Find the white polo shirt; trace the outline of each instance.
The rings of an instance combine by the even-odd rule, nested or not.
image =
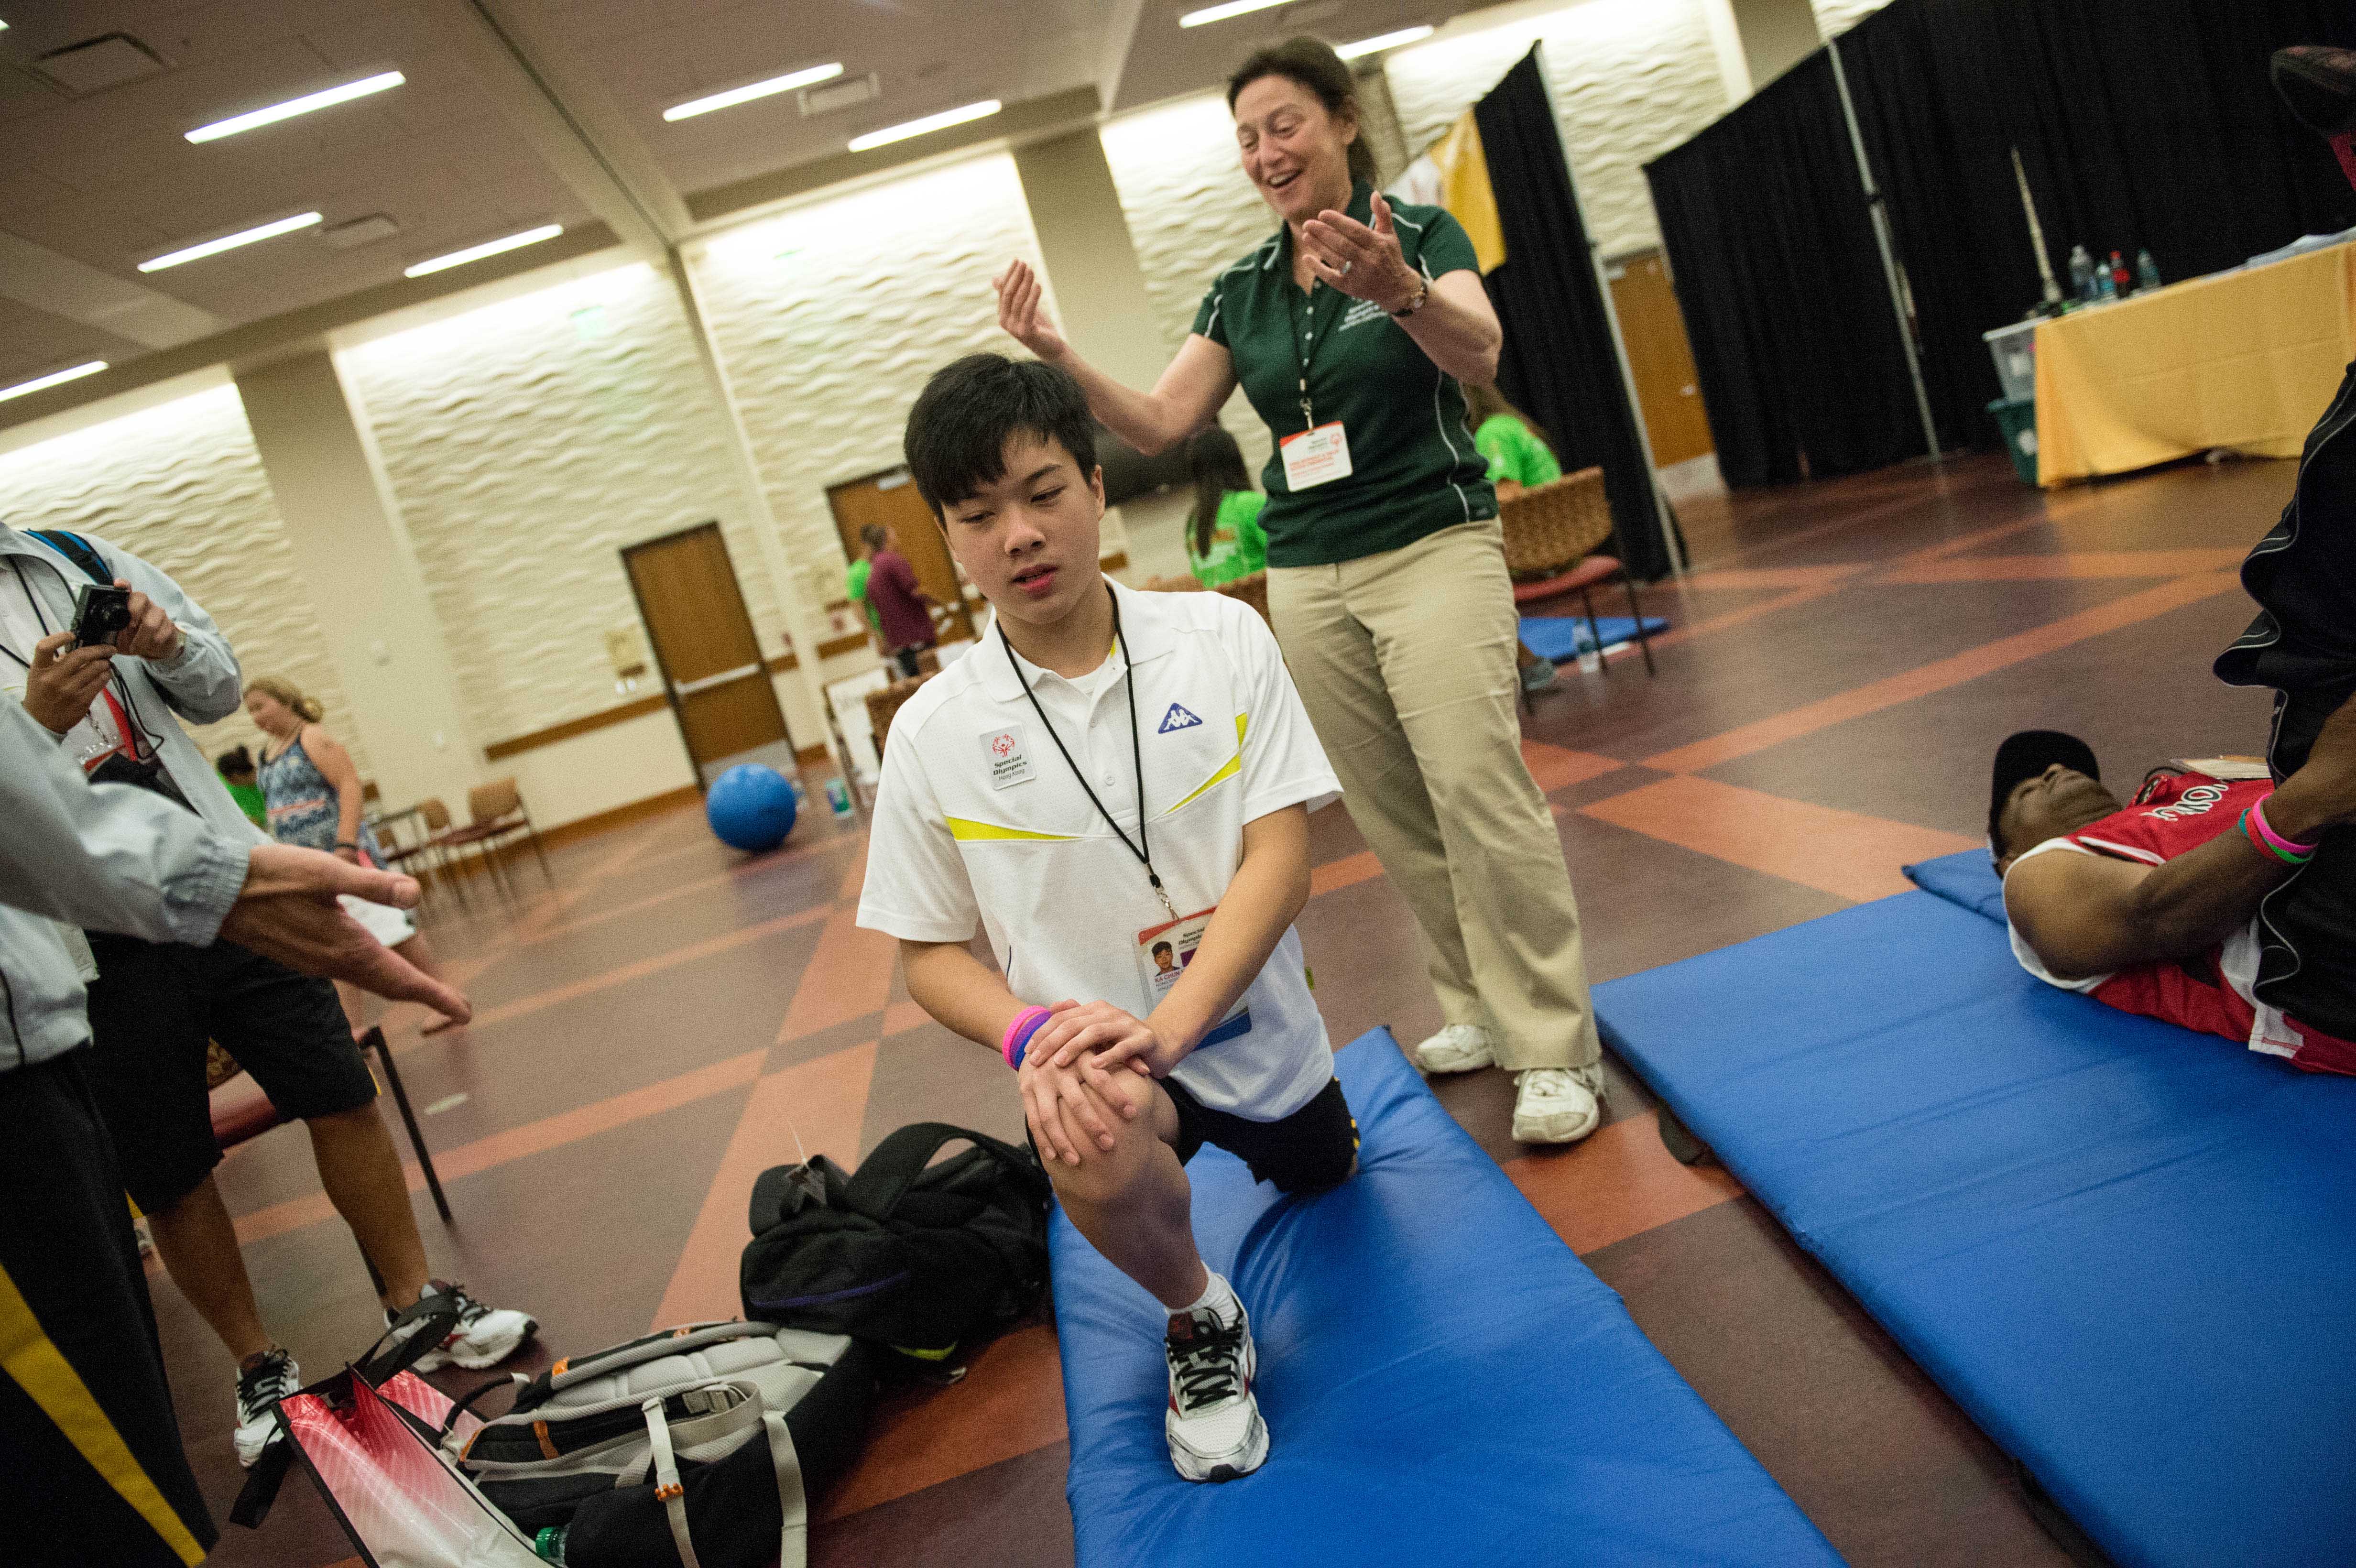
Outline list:
[[[1137,933],[1169,920],[1141,866],[1074,777],[1074,764],[1133,845],[1139,835],[1138,773],[1122,654],[1075,682],[1011,656],[995,618],[972,651],[925,684],[893,718],[877,797],[858,924],[914,942],[968,942],[980,923],[1014,994],[1033,1002],[1106,1000],[1142,1018],[1153,1004],[1137,956]],[[1152,864],[1181,916],[1215,905],[1240,864],[1245,824],[1296,803],[1316,810],[1341,794],[1266,624],[1246,605],[1221,593],[1137,592],[1114,583],[1123,645],[1134,667],[1136,725]],[[1239,1007],[1172,1075],[1205,1105],[1257,1121],[1277,1121],[1303,1106],[1333,1076],[1331,1046],[1310,991],[1297,931],[1288,928]],[[1026,679],[1071,757],[1068,766],[1023,689]]]

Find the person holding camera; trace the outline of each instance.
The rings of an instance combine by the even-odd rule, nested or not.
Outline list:
[[[388,1317],[434,1288],[398,1157],[374,1104],[377,1090],[332,986],[229,940],[199,947],[92,929],[85,937],[96,976],[88,986],[91,1090],[116,1146],[124,1189],[145,1217],[165,1267],[238,1361],[236,1447],[250,1466],[274,1434],[273,1405],[302,1385],[297,1365],[263,1328],[230,1214],[211,1175],[221,1156],[212,1132],[206,1074],[209,1041],[219,1041],[287,1118],[305,1122],[324,1188],[359,1242]],[[22,668],[21,702],[91,781],[138,786],[187,810],[230,843],[264,844],[177,718],[210,723],[238,709],[241,672],[228,641],[203,609],[161,570],[103,541],[59,532],[31,534],[0,524],[0,659]],[[510,1354],[537,1327],[525,1313],[492,1308],[460,1293],[460,1326],[418,1364],[487,1367]]]

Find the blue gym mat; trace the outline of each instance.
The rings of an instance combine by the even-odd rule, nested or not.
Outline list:
[[[1586,626],[1585,617],[1547,616],[1521,616],[1519,638],[1532,652],[1555,663],[1569,663],[1577,657],[1574,636]],[[1628,616],[1597,616],[1595,624],[1603,648],[1634,642],[1637,624]],[[1657,635],[1667,630],[1670,623],[1662,617],[1645,616],[1644,624],[1647,635]]]
[[[1358,1177],[1311,1200],[1284,1199],[1223,1151],[1207,1147],[1190,1164],[1195,1231],[1207,1264],[1231,1279],[1251,1314],[1258,1355],[1258,1395],[1272,1435],[1272,1455],[1259,1472],[1231,1483],[1196,1486],[1176,1477],[1165,1448],[1164,1310],[1102,1259],[1055,1210],[1049,1242],[1071,1445],[1068,1490],[1081,1568],[1269,1564],[1421,1568],[1506,1564],[1838,1564],[1826,1541],[1634,1326],[1616,1295],[1586,1268],[1430,1095],[1386,1029],[1340,1051],[1336,1067],[1364,1136]]]
[[[2038,982],[2020,970],[1987,910],[1997,882],[1983,851],[1912,869],[1927,887],[1596,988],[1603,1037],[1949,1393],[2119,1565],[2356,1563],[2356,1080],[2302,1073],[2227,1041],[2127,1014]]]

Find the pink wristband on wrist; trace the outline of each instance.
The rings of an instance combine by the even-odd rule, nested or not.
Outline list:
[[[1001,1051],[1010,1068],[1019,1069],[1030,1040],[1053,1016],[1045,1007],[1033,1005],[1025,1008],[1010,1022],[1001,1044]]]
[[[2250,807],[2250,820],[2265,842],[2281,854],[2303,859],[2313,855],[2319,847],[2315,844],[2299,843],[2289,839],[2273,829],[2265,814],[2265,800],[2261,799]]]

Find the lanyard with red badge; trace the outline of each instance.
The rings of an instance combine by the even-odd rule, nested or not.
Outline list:
[[[1280,440],[1279,448],[1290,492],[1297,492],[1350,475],[1353,471],[1345,430],[1341,420],[1317,425],[1308,380],[1315,348],[1332,324],[1330,317],[1326,326],[1299,333],[1299,399],[1305,430]],[[1288,301],[1292,326],[1301,327],[1301,292],[1291,287]],[[1312,294],[1311,316],[1313,321],[1315,307]]]

